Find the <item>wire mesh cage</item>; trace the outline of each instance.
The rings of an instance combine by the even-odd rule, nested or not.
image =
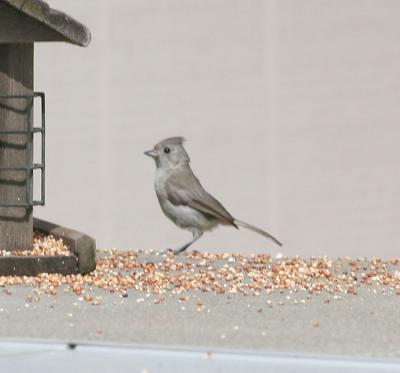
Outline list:
[[[25,201],[13,201],[6,203],[0,203],[0,207],[21,207],[30,208],[39,205],[43,206],[45,203],[45,94],[42,92],[35,92],[31,95],[0,95],[0,100],[4,99],[7,100],[15,99],[26,100],[27,105],[26,106],[30,112],[29,114],[31,117],[33,105],[33,100],[38,97],[40,101],[41,115],[40,126],[35,126],[31,120],[27,120],[27,125],[25,130],[0,130],[0,136],[17,135],[27,136],[28,158],[27,165],[20,167],[0,167],[0,171],[15,171],[24,172],[29,186],[26,189],[26,197]],[[41,155],[39,163],[34,163],[33,154],[34,138],[35,134],[41,134]],[[40,199],[36,201],[33,197],[33,173],[37,170],[41,173],[40,182]]]

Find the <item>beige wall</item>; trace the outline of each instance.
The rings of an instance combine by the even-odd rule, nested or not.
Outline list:
[[[52,6],[68,13],[89,26],[94,40],[87,49],[64,44],[41,44],[36,47],[36,89],[47,92],[47,205],[35,211],[37,216],[85,231],[98,239],[98,246],[140,249],[168,247],[182,243],[191,236],[172,225],[161,213],[153,188],[154,166],[142,153],[165,136],[185,135],[193,167],[206,188],[218,198],[234,216],[265,228],[285,242],[282,252],[289,255],[398,255],[400,246],[398,227],[400,212],[399,138],[400,56],[400,2],[364,0],[343,1],[171,0],[104,1],[48,0]],[[202,250],[259,251],[278,253],[276,247],[249,232],[222,228],[205,236],[195,247]]]

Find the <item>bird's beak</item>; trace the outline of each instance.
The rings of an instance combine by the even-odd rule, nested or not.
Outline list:
[[[144,154],[150,157],[155,158],[157,157],[157,154],[155,150],[153,148],[152,150],[146,151],[145,150]]]

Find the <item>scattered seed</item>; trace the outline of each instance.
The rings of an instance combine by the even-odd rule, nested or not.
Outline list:
[[[363,287],[375,294],[381,294],[385,296],[400,295],[400,259],[383,260],[379,258],[340,258],[336,261],[326,257],[311,257],[307,259],[299,257],[289,257],[279,254],[274,258],[265,254],[255,254],[247,257],[240,254],[217,254],[193,251],[180,256],[169,253],[157,256],[152,250],[140,251],[119,251],[115,249],[98,250],[97,269],[91,273],[84,275],[79,274],[63,276],[58,274],[41,274],[37,276],[0,276],[0,285],[3,295],[12,295],[14,291],[7,288],[16,285],[31,286],[33,293],[26,298],[25,303],[29,305],[40,300],[43,294],[56,297],[65,292],[76,294],[79,300],[101,305],[102,297],[96,297],[92,294],[100,289],[123,298],[128,297],[128,290],[135,291],[138,304],[149,298],[149,304],[161,304],[166,296],[177,295],[179,302],[187,302],[195,298],[193,290],[216,295],[225,294],[227,299],[240,295],[248,297],[255,297],[272,294],[282,294],[275,302],[283,306],[285,300],[298,304],[306,304],[320,294],[324,294],[323,303],[329,304],[334,300],[342,300],[346,297],[357,296]],[[13,252],[0,251],[0,255],[6,256],[15,255],[72,255],[61,239],[56,241],[53,237],[35,234],[33,251]],[[202,301],[198,299],[195,304],[197,311],[206,310]],[[271,309],[272,301],[268,299],[265,304]],[[303,300],[293,294],[301,293]],[[251,310],[254,306],[250,301],[248,306]],[[330,293],[330,299],[325,297]],[[260,313],[261,308],[255,310]]]

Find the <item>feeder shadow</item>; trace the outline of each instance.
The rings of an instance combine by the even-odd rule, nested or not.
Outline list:
[[[30,115],[31,108],[32,106],[32,102],[30,103],[27,102],[25,108],[19,109],[9,104],[7,104],[0,102],[0,109],[4,109],[18,114]],[[13,100],[19,100],[23,99],[27,100],[32,101],[32,98],[13,98]],[[5,100],[5,98],[1,98],[0,96],[0,100]]]
[[[9,186],[18,186],[22,187],[26,186],[27,181],[26,178],[23,180],[18,180],[4,179],[0,179],[0,188],[2,185]]]
[[[28,222],[30,215],[32,211],[32,207],[19,207],[17,208],[13,207],[14,210],[12,214],[8,213],[8,214],[3,211],[7,209],[7,207],[0,207],[0,220],[7,222],[20,222],[18,223],[24,222]],[[23,210],[20,214],[17,214],[16,210],[14,209]]]
[[[5,148],[17,150],[26,150],[27,148],[26,144],[18,144],[5,141],[0,140],[0,146],[1,148]]]

